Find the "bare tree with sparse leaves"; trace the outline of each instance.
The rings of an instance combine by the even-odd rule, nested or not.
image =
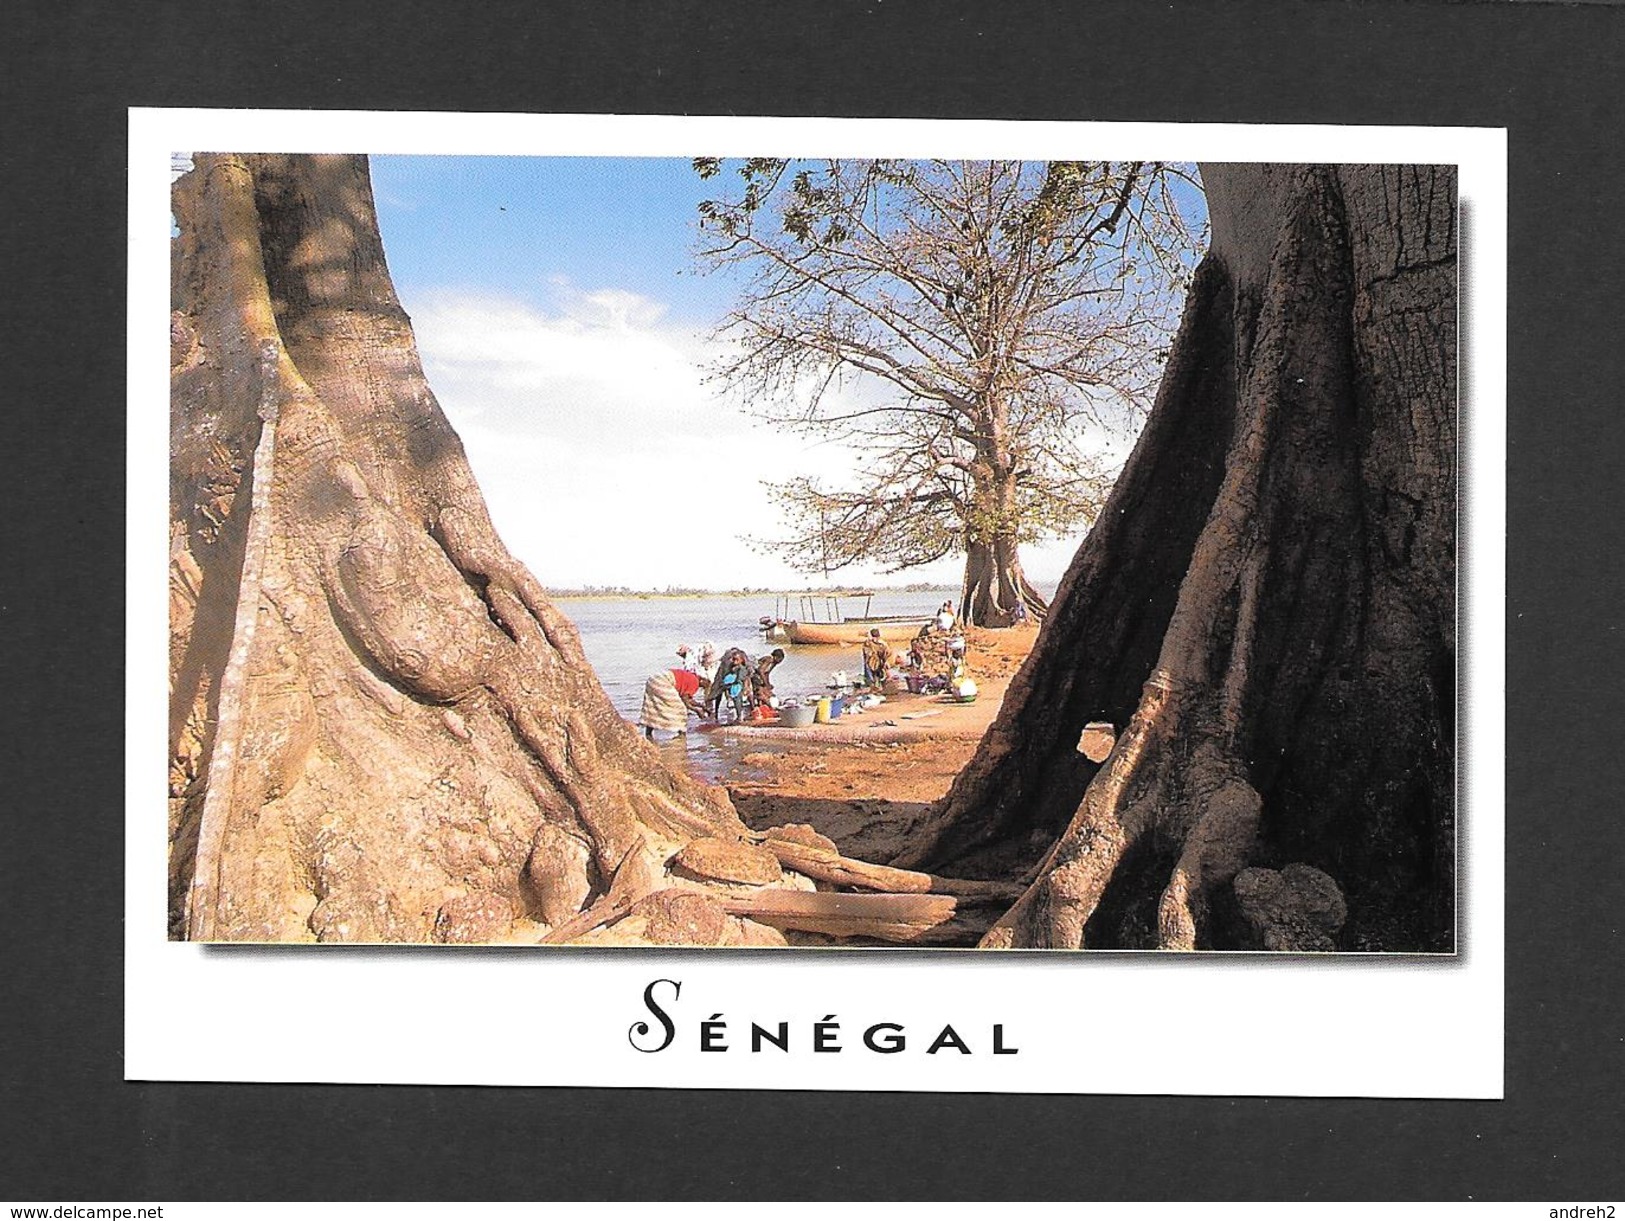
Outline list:
[[[754,157],[738,164],[738,195],[701,203],[702,257],[711,266],[742,266],[751,275],[719,333],[732,347],[720,374],[772,422],[851,445],[863,458],[841,487],[802,475],[773,486],[792,526],[789,536],[769,544],[803,570],[831,572],[864,561],[904,570],[962,552],[966,558],[960,612],[966,622],[997,627],[1047,607],[1023,573],[1018,547],[1092,521],[1111,483],[1089,431],[1127,422],[1144,407],[1160,372],[1195,243],[1175,198],[1176,183],[1194,181],[1187,167],[1159,163],[877,160],[800,162]],[[694,168],[706,179],[723,174],[723,161],[697,158]]]

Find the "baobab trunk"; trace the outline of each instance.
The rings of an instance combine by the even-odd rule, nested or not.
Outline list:
[[[1008,627],[1024,615],[1036,623],[1047,613],[1048,603],[1026,578],[1019,556],[1015,478],[1007,475],[996,481],[981,495],[985,503],[972,506],[971,524],[966,533],[966,563],[958,616],[966,624],[987,627]]]
[[[1043,618],[1048,609],[1045,600],[1026,578],[1020,561],[1017,542],[1013,535],[999,535],[987,541],[975,540],[967,544],[966,568],[958,615],[964,623],[983,627],[1005,627],[1017,622],[1019,605],[1027,617],[1036,622]]]
[[[637,897],[652,889],[675,849],[696,836],[738,839],[744,832],[724,794],[673,772],[614,710],[586,663],[576,632],[496,536],[458,440],[425,383],[409,325],[386,271],[364,157],[206,155],[177,185],[172,330],[171,634],[171,935],[207,940],[494,941],[565,926],[597,894]],[[714,939],[748,940],[751,931],[718,911]]]
[[[1455,889],[1456,189],[1449,167],[1205,166],[1213,246],[1198,269],[1151,418],[1118,483],[1063,580],[1036,645],[972,762],[955,782],[914,862],[971,873],[1030,870],[1031,887],[982,942],[991,946],[1444,950],[1453,946]],[[1089,722],[1118,727],[1112,754],[1095,765],[1077,747]]]

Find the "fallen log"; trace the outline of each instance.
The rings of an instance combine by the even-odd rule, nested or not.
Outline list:
[[[783,866],[830,884],[862,887],[875,893],[847,894],[770,889],[721,899],[724,911],[774,926],[842,938],[857,937],[924,944],[973,942],[986,921],[968,917],[959,910],[961,903],[973,905],[995,902],[1005,906],[1022,892],[1008,883],[939,878],[927,873],[879,865],[847,857],[817,844],[767,837],[759,842]],[[624,856],[608,890],[586,909],[548,932],[538,944],[563,944],[626,918],[636,904],[660,888],[638,864],[643,845],[641,837]],[[712,891],[677,877],[669,889],[716,895]]]
[[[777,857],[781,865],[820,881],[874,891],[906,893],[935,893],[970,899],[1012,902],[1022,894],[1024,887],[1006,883],[944,878],[922,872],[875,864],[848,857],[821,847],[769,836],[762,844]]]
[[[931,874],[931,892],[953,896],[967,903],[1008,905],[1020,897],[1026,890],[1026,884],[970,879],[960,879]]]
[[[821,847],[768,837],[762,845],[772,852],[781,865],[821,881],[875,891],[910,893],[926,893],[932,890],[932,879],[929,874],[874,864],[851,858]]]
[[[638,855],[644,848],[644,841],[640,836],[623,857],[608,890],[578,915],[557,926],[541,938],[538,944],[551,945],[567,943],[603,925],[614,923],[625,917],[636,903],[655,888],[646,871],[637,867]]]
[[[928,930],[910,944],[916,947],[932,947],[972,949],[976,947],[1004,909],[1002,905],[995,907],[961,908],[952,919]]]
[[[953,896],[911,893],[848,894],[775,890],[721,899],[725,911],[776,927],[839,937],[864,937],[901,942],[921,941],[933,930],[953,920],[959,904]]]

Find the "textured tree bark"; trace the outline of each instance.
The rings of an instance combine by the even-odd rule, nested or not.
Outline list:
[[[691,836],[744,836],[726,796],[672,772],[616,713],[586,664],[576,632],[496,536],[459,442],[424,381],[412,334],[385,267],[365,158],[207,155],[177,185],[172,329],[171,608],[171,936],[208,940],[489,941],[564,923],[612,885],[635,895],[654,889],[665,860]]]
[[[1014,535],[999,535],[988,541],[975,540],[968,543],[966,565],[958,616],[964,624],[988,627],[1006,627],[1018,621],[1018,604],[1034,622],[1041,621],[1048,612],[1048,604],[1025,576]]]
[[[983,945],[1199,948],[1258,945],[1292,949],[1290,928],[1312,930],[1303,948],[1442,950],[1453,945],[1456,445],[1456,195],[1453,169],[1437,167],[1205,166],[1213,247],[1198,270],[1154,410],[1121,479],[1062,582],[1038,642],[974,758],[937,811],[929,841],[904,863],[972,875],[1030,869],[1034,883],[984,939]],[[1239,905],[1231,883],[1245,866],[1291,870],[1292,884],[1249,884],[1275,906]],[[1121,728],[1114,749],[1098,767],[1077,751],[1081,729],[1094,720]],[[1313,907],[1300,918],[1279,908],[1294,901]]]

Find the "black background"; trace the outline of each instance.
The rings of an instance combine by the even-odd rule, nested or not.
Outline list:
[[[1603,5],[1358,2],[861,3],[171,3],[14,3],[0,19],[4,208],[0,210],[5,559],[0,575],[3,1024],[0,1028],[0,1192],[14,1201],[568,1197],[1532,1198],[1596,1200],[1625,1195],[1625,1017],[1622,1005],[1619,623],[1622,331],[1619,304],[1624,11]],[[122,1081],[125,135],[128,106],[189,106],[1469,125],[1509,127],[1511,182],[1506,1100],[1501,1102],[989,1096],[157,1084]],[[1201,1037],[1202,999],[1191,997],[1192,1041],[1167,1057],[1224,1055]],[[1426,1011],[1410,1015],[1422,1038],[1450,1038]],[[475,1015],[523,1028],[523,1014]]]

